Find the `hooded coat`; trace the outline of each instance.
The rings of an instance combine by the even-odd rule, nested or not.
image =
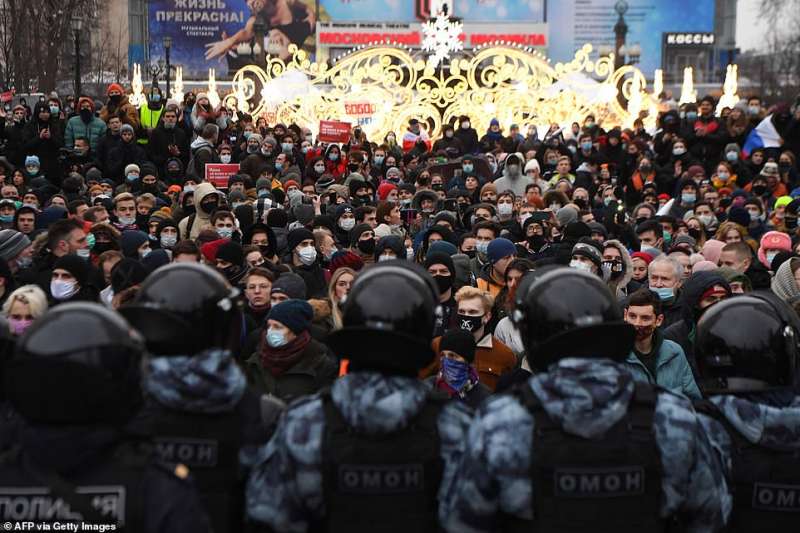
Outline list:
[[[610,289],[616,296],[618,300],[622,300],[628,296],[628,286],[632,279],[633,273],[633,267],[630,255],[626,247],[618,240],[611,239],[604,242],[603,247],[613,247],[620,252],[623,263],[624,272],[621,278],[609,280],[607,283]]]
[[[109,119],[113,116],[118,116],[121,120],[123,124],[129,124],[136,130],[140,128],[139,114],[138,110],[129,102],[127,95],[123,95],[120,101],[117,105],[113,105],[110,101],[100,110],[99,117],[103,122],[107,124]]]
[[[194,194],[195,213],[182,219],[179,224],[179,234],[182,239],[196,239],[203,227],[210,224],[211,213],[206,212],[201,208],[201,203],[204,198],[211,194],[219,194],[213,185],[207,182],[203,182],[196,187]],[[192,225],[188,224],[192,218]]]
[[[498,193],[502,193],[508,190],[512,191],[516,197],[523,197],[527,186],[535,182],[532,178],[524,174],[525,160],[523,155],[517,152],[509,155],[505,161],[502,176],[494,181],[494,184]],[[519,174],[515,176],[511,176],[508,171],[509,160],[514,157],[518,158]]]

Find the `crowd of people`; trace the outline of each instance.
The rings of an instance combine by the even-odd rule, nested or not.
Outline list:
[[[464,115],[432,139],[425,123],[412,118],[405,129],[374,140],[357,124],[346,143],[323,143],[303,124],[276,124],[212,104],[206,94],[187,93],[182,103],[167,101],[154,86],[140,110],[131,105],[122,86],[111,84],[105,102],[50,96],[0,114],[0,300],[5,353],[0,449],[18,450],[0,466],[54,488],[62,503],[88,520],[124,521],[124,511],[85,503],[67,481],[123,435],[154,443],[159,464],[147,466],[147,496],[129,501],[128,520],[140,531],[238,531],[246,526],[296,532],[320,526],[336,531],[359,531],[392,516],[397,530],[489,531],[533,520],[584,530],[607,511],[558,503],[579,476],[565,477],[539,495],[530,450],[545,441],[532,425],[581,436],[535,459],[537,463],[587,456],[598,437],[613,441],[605,460],[617,464],[622,440],[647,441],[616,424],[624,416],[637,431],[644,419],[660,454],[663,499],[648,477],[647,490],[610,492],[642,505],[639,514],[620,506],[614,530],[655,531],[655,522],[680,515],[692,531],[715,531],[745,515],[731,495],[729,426],[751,428],[750,443],[796,452],[800,416],[793,390],[800,305],[800,103],[768,105],[755,95],[716,115],[714,97],[681,106],[665,100],[655,129],[610,127],[591,116],[570,125],[503,125],[496,119],[480,134]],[[765,329],[763,374],[735,373],[743,352],[758,357],[737,332],[758,340]],[[781,136],[782,146],[751,149],[747,138],[763,120],[770,120]],[[775,387],[783,393],[748,403],[714,399],[719,391],[761,391]],[[206,166],[219,163],[240,165],[224,184],[207,181]],[[42,518],[13,504],[1,499],[0,519]],[[398,479],[400,494],[391,513],[383,507],[382,486]],[[753,430],[742,408],[764,405],[766,421]],[[691,402],[735,419],[702,418]],[[123,457],[149,465],[139,449]],[[418,475],[436,482],[417,491]],[[352,466],[390,462],[390,467]]]

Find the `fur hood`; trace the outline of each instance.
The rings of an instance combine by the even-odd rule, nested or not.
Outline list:
[[[633,267],[631,258],[627,249],[620,241],[611,239],[604,242],[604,247],[615,247],[620,253],[622,258],[624,270],[624,274],[620,279],[607,281],[609,288],[614,292],[618,299],[626,297],[626,288],[632,279],[632,274]]]

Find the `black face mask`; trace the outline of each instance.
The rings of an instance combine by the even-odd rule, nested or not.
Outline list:
[[[483,325],[483,316],[469,316],[461,314],[456,315],[458,322],[458,327],[463,330],[473,333],[479,330]]]
[[[361,166],[357,163],[350,163],[349,165],[348,163],[348,168],[351,173],[354,173],[358,171],[360,167]]]
[[[201,202],[201,206],[202,210],[206,213],[211,214],[218,209],[218,203],[216,202]]]
[[[266,258],[266,257],[270,257],[272,256],[272,252],[270,249],[270,245],[268,244],[261,244],[263,245],[258,245],[258,247],[262,255]]]
[[[374,239],[370,239],[366,240],[362,240],[357,242],[357,247],[363,254],[370,255],[374,254],[376,243]]]
[[[796,229],[797,227],[798,221],[798,217],[795,215],[791,215],[787,213],[784,219],[784,223],[787,229],[792,230]]]
[[[623,276],[624,272],[623,263],[616,261],[604,261],[602,264],[604,270],[609,270],[611,279],[617,279]]]
[[[95,254],[99,255],[107,251],[116,250],[114,243],[110,242],[96,242],[92,249]]]
[[[752,186],[752,192],[758,196],[760,196],[764,195],[767,190],[767,186],[763,185]]]
[[[122,97],[121,95],[114,95],[109,97],[109,102],[114,105],[118,105],[121,101]]]
[[[439,275],[433,277],[437,285],[440,295],[446,293],[452,286],[452,275],[442,276],[437,276]]]
[[[527,241],[529,246],[531,250],[535,251],[539,251],[546,243],[545,236],[539,235],[528,236]]]
[[[689,235],[696,240],[700,239],[701,235],[701,230],[693,228],[689,228],[688,231]]]
[[[88,109],[81,109],[79,113],[80,117],[83,122],[88,124],[91,120],[93,116],[92,110]]]
[[[462,252],[470,258],[472,258],[476,257],[477,250],[473,250],[470,250]]]

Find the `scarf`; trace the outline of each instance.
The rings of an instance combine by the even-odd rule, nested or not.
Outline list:
[[[292,341],[283,346],[275,348],[270,346],[266,341],[266,335],[263,336],[260,349],[260,355],[262,367],[269,370],[273,376],[279,376],[297,363],[298,363],[305,349],[311,340],[309,331],[304,331]]]

